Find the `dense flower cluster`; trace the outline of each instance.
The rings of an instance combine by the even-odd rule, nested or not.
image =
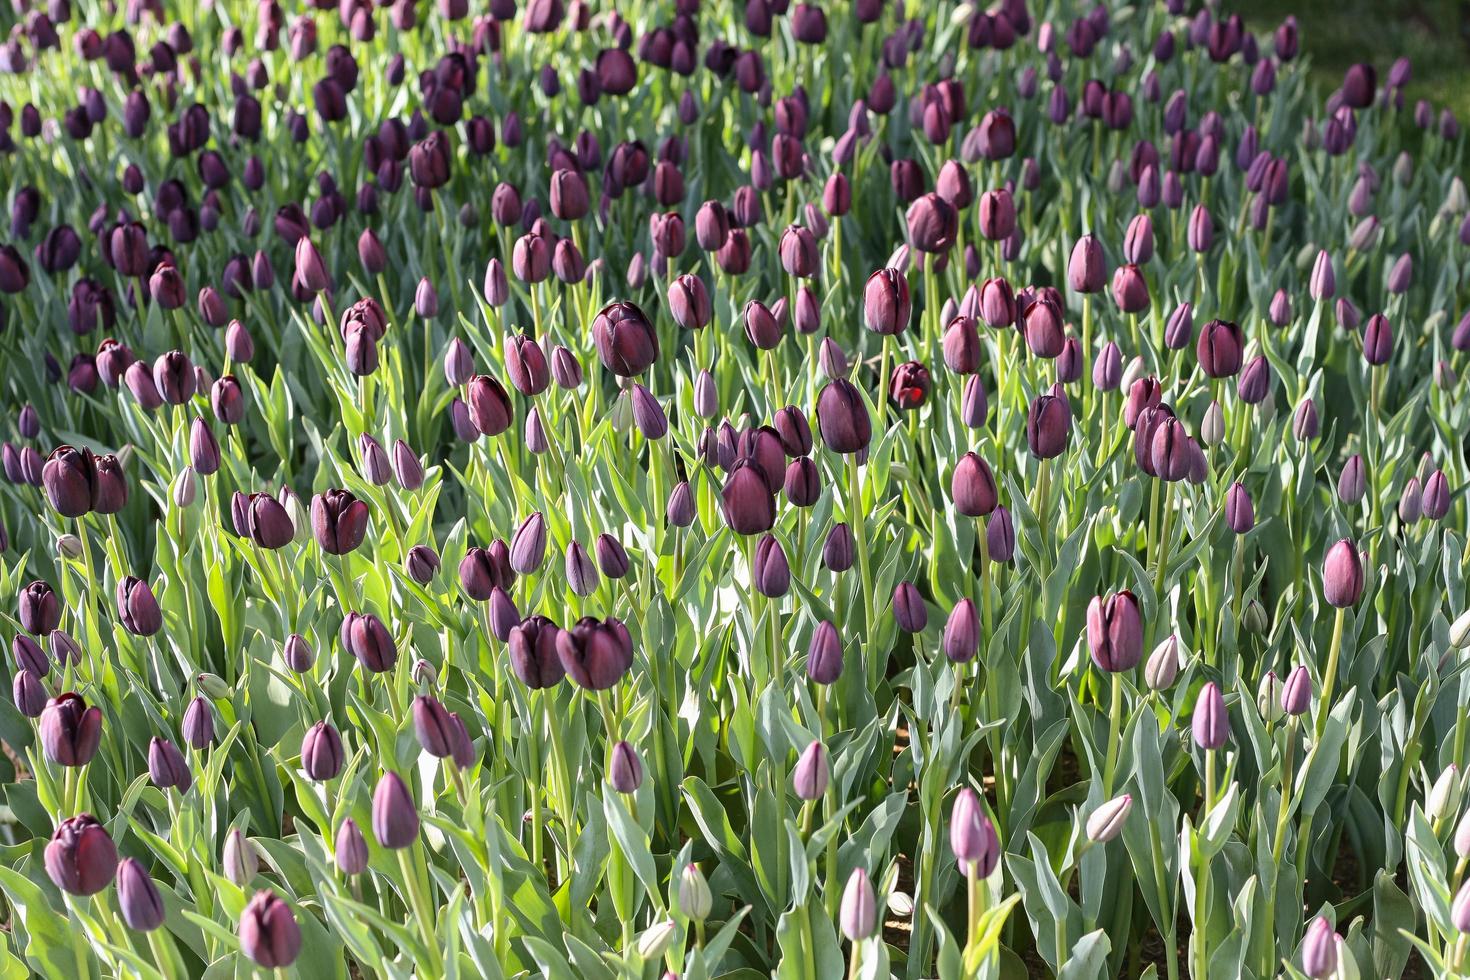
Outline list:
[[[583,0],[20,1],[0,53],[0,148],[12,223],[0,249],[0,360],[9,426],[0,435],[0,541],[14,711],[0,712],[2,960],[42,975],[389,977],[972,977],[1461,975],[1470,967],[1466,517],[1469,195],[1457,120],[1404,97],[1410,63],[1353,66],[1330,94],[1309,86],[1294,18],[1259,38],[1216,2],[640,2],[597,10]]]

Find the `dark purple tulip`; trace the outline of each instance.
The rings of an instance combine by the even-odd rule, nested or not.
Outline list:
[[[979,201],[979,226],[982,236],[990,241],[1005,241],[1015,232],[1017,223],[1016,206],[1011,194],[1006,189],[988,191],[981,195]]]
[[[47,459],[42,471],[42,483],[52,506],[62,517],[80,517],[93,509],[97,492],[97,476],[95,456],[89,450],[63,445],[54,450]]]
[[[1142,658],[1143,630],[1139,606],[1132,592],[1126,590],[1103,597],[1095,595],[1087,609],[1087,637],[1090,653],[1094,662],[1100,669],[1111,672],[1121,672],[1133,669]]]
[[[212,744],[215,737],[213,715],[213,711],[208,700],[201,695],[192,699],[185,711],[181,725],[183,738],[191,747],[202,750]]]
[[[187,792],[192,783],[192,776],[185,758],[180,749],[169,740],[155,736],[150,740],[148,754],[148,765],[150,778],[154,785],[161,789],[176,788],[182,793]]]
[[[101,709],[96,706],[88,707],[80,695],[68,691],[49,701],[40,716],[39,730],[42,746],[47,759],[55,764],[67,767],[80,767],[90,762],[99,747],[102,721]]]
[[[927,607],[917,588],[911,582],[903,581],[895,588],[892,601],[893,614],[899,629],[909,633],[921,633],[927,625],[928,619]]]
[[[1313,691],[1311,677],[1305,666],[1298,665],[1291,671],[1283,685],[1280,697],[1281,708],[1287,715],[1300,716],[1309,710]]]
[[[507,431],[513,420],[513,410],[509,395],[499,381],[487,375],[474,375],[468,383],[467,390],[469,419],[481,434],[493,437]]]
[[[460,583],[472,600],[487,601],[495,588],[508,589],[514,584],[515,574],[510,565],[508,547],[498,540],[489,549],[476,547],[469,548],[459,566]]]
[[[635,793],[642,783],[644,773],[642,763],[635,749],[627,741],[620,741],[613,746],[607,774],[608,781],[614,790],[625,795]]]
[[[761,534],[773,527],[775,516],[774,492],[767,472],[753,458],[745,458],[736,461],[730,469],[721,493],[723,512],[727,525],[737,534]]]
[[[815,275],[819,265],[819,255],[815,236],[811,230],[802,226],[793,224],[785,229],[778,244],[778,253],[782,267],[786,274],[795,278],[809,278]]]
[[[238,935],[242,951],[258,965],[266,969],[282,969],[291,965],[299,955],[303,943],[299,925],[289,906],[272,891],[266,889],[257,892],[251,899],[242,913],[238,929]]]
[[[1343,104],[1354,109],[1365,109],[1372,105],[1377,93],[1377,85],[1376,72],[1372,65],[1365,63],[1351,65],[1347,70],[1340,90]]]
[[[411,846],[418,837],[420,826],[419,814],[407,784],[396,772],[388,771],[380,779],[374,791],[372,806],[372,829],[380,847],[397,850]]]
[[[26,669],[20,669],[15,672],[12,687],[13,700],[18,711],[26,718],[38,718],[42,713],[48,701],[44,684],[38,675]]]
[[[350,491],[342,489],[330,489],[313,497],[311,509],[311,522],[313,534],[318,544],[327,554],[342,555],[350,553],[362,544],[367,528],[369,513],[367,504],[359,499]]]
[[[628,671],[634,661],[631,638],[623,622],[610,617],[600,621],[584,616],[574,626],[559,633],[556,640],[558,657],[566,673],[579,686],[588,690],[599,691],[613,688]]]
[[[991,560],[1001,563],[1008,563],[1014,555],[1015,547],[1014,526],[1008,509],[1003,506],[997,506],[987,522],[986,531],[986,547]]]
[[[539,512],[534,512],[521,522],[513,536],[510,545],[510,568],[520,574],[530,574],[538,570],[544,559],[547,537],[544,515]]]
[[[956,465],[951,480],[951,492],[958,511],[967,517],[984,517],[994,511],[998,503],[998,495],[994,478],[987,463],[974,452],[967,452]]]
[[[1121,312],[1129,314],[1140,313],[1148,309],[1150,302],[1147,281],[1140,270],[1136,265],[1124,264],[1115,270],[1112,281],[1112,295],[1115,303]]]
[[[134,858],[124,858],[118,866],[116,873],[117,894],[119,910],[124,921],[130,929],[139,932],[149,932],[161,926],[165,919],[166,913],[160,893],[142,864]]]
[[[1424,483],[1421,500],[1423,516],[1431,520],[1440,521],[1447,515],[1450,505],[1450,493],[1446,477],[1442,470],[1435,470]]]
[[[56,630],[60,623],[61,611],[60,599],[48,583],[40,580],[29,582],[21,591],[18,600],[18,617],[23,629],[36,636],[45,636]]]
[[[906,330],[912,311],[909,287],[906,277],[897,269],[883,268],[872,273],[867,280],[864,292],[864,317],[868,329],[880,334],[897,334]]]
[[[867,408],[857,388],[844,378],[837,378],[828,382],[818,395],[816,410],[818,430],[824,442],[831,451],[841,454],[857,453],[866,449],[871,438],[871,422]]]
[[[756,545],[751,572],[752,583],[757,592],[769,598],[779,598],[785,595],[790,586],[790,569],[785,553],[777,539],[768,532],[760,538]]]
[[[651,323],[637,306],[627,301],[608,304],[597,316],[592,326],[593,338],[600,360],[609,371],[621,377],[633,377],[643,373],[657,360],[659,353],[657,337]]]
[[[1199,364],[1206,376],[1213,378],[1233,377],[1241,368],[1244,339],[1240,327],[1232,322],[1217,319],[1209,322],[1202,327],[1196,346],[1196,352]]]
[[[1265,357],[1259,355],[1246,364],[1238,379],[1237,392],[1242,402],[1246,404],[1257,404],[1265,400],[1270,393],[1271,377],[1270,366]]]
[[[441,566],[440,556],[431,547],[424,545],[417,545],[410,548],[405,559],[405,569],[410,578],[421,586],[427,587],[437,575]]]
[[[1376,313],[1369,317],[1364,327],[1363,344],[1363,357],[1368,364],[1376,366],[1387,363],[1393,355],[1393,332],[1391,324],[1383,314]]]
[[[938,254],[947,252],[954,242],[958,227],[958,216],[953,206],[936,194],[930,193],[917,198],[909,207],[906,216],[909,240],[913,247],[928,254]]]
[[[1231,485],[1226,494],[1225,509],[1225,518],[1227,526],[1237,534],[1245,534],[1253,528],[1255,522],[1253,504],[1249,493],[1241,483],[1237,482]]]
[[[90,814],[84,813],[65,820],[59,825],[44,850],[44,865],[48,876],[57,887],[68,894],[81,897],[91,896],[101,891],[113,881],[118,863],[116,848],[104,826]]]
[[[543,689],[555,686],[565,675],[557,650],[557,640],[560,630],[551,620],[543,616],[531,616],[511,629],[507,642],[512,669],[518,678],[530,689]]]
[[[829,570],[839,574],[851,568],[855,557],[853,532],[847,523],[837,523],[828,533],[823,544],[823,565]]]
[[[421,695],[414,698],[412,704],[412,716],[415,735],[424,752],[437,758],[446,758],[452,755],[456,735],[449,711],[434,697]]]
[[[968,598],[963,598],[954,608],[948,618],[942,634],[941,647],[948,660],[957,663],[966,663],[975,657],[978,650],[980,635],[980,622],[974,602]]]
[[[1095,237],[1086,234],[1075,243],[1068,264],[1068,282],[1074,291],[1082,293],[1094,293],[1103,290],[1106,277],[1102,247]]]
[[[841,639],[835,626],[828,621],[821,621],[815,629],[808,648],[807,671],[808,677],[815,683],[826,685],[834,684],[840,677],[845,663]]]
[[[162,615],[152,591],[146,582],[132,576],[126,576],[118,584],[116,592],[116,605],[118,618],[129,632],[139,636],[151,636],[158,632],[162,625]]]
[[[384,673],[392,670],[396,663],[398,654],[396,646],[390,633],[378,617],[372,614],[349,612],[342,623],[339,636],[341,644],[367,670],[374,673]]]
[[[1061,455],[1066,449],[1070,438],[1071,416],[1070,408],[1064,398],[1053,394],[1044,394],[1037,397],[1030,405],[1026,425],[1026,437],[1031,452],[1037,459],[1049,459]]]
[[[922,363],[915,361],[897,363],[889,380],[889,396],[900,410],[914,410],[922,406],[927,399],[931,386],[931,379],[928,369]]]
[[[300,755],[302,768],[311,780],[326,781],[335,778],[341,771],[344,761],[344,751],[340,736],[335,728],[326,721],[318,721],[308,730],[303,738]]]

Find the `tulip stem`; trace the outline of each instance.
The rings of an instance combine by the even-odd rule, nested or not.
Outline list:
[[[1327,665],[1323,678],[1322,694],[1318,702],[1318,713],[1315,727],[1317,738],[1321,739],[1332,703],[1332,699],[1339,662],[1343,636],[1346,609],[1338,606],[1335,615]]]
[[[1165,597],[1164,591],[1174,520],[1174,509],[1172,505],[1172,484],[1164,480],[1162,505],[1163,509],[1161,535],[1157,543],[1155,582],[1155,590],[1159,605],[1159,613],[1161,620]]]
[[[865,626],[867,631],[866,639],[870,644],[876,632],[875,615],[873,608],[873,582],[867,543],[866,520],[862,508],[862,491],[861,470],[856,453],[847,455],[849,470],[849,492],[848,519],[854,531],[861,584]],[[871,664],[876,663],[877,657],[864,657]],[[887,341],[885,334],[885,352]]]
[[[977,862],[972,862],[966,870],[968,910],[967,942],[965,958],[968,962],[972,950],[977,948],[981,931],[981,922],[986,908],[986,893],[984,880],[978,873]]]
[[[397,853],[398,862],[415,916],[418,920],[427,955],[433,968],[431,973],[436,974],[440,972],[441,955],[434,932],[435,911],[430,905],[422,887],[415,864],[410,855],[411,848],[398,848]],[[496,935],[498,940],[500,933],[497,921]]]
[[[1103,778],[1103,797],[1108,800],[1112,797],[1121,728],[1122,704],[1122,683],[1121,672],[1111,672],[1111,691],[1109,713],[1109,734],[1106,749]]]
[[[165,930],[158,928],[147,931],[147,940],[148,946],[153,955],[156,967],[165,980],[172,980],[176,975],[172,953],[170,947],[165,938]]]

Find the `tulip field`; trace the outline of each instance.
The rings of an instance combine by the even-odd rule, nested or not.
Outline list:
[[[1470,500],[1470,211],[1465,140],[1452,110],[1406,97],[1414,66],[1380,49],[1328,87],[1309,72],[1313,38],[1290,16],[1254,35],[1224,0],[745,0],[11,0],[0,45],[0,157],[10,224],[0,241],[0,611],[10,698],[0,698],[0,977],[690,980],[1470,977]]]

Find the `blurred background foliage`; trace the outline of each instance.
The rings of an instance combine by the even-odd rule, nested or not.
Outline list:
[[[1394,58],[1404,54],[1412,60],[1413,80],[1405,95],[1409,108],[1419,97],[1452,109],[1463,124],[1470,123],[1470,0],[1237,0],[1229,6],[1241,13],[1256,33],[1273,27],[1288,14],[1295,14],[1300,22],[1303,52],[1311,57],[1313,73],[1326,92],[1340,84],[1344,70],[1355,62],[1371,60],[1382,74]]]

